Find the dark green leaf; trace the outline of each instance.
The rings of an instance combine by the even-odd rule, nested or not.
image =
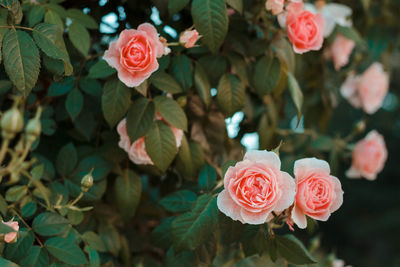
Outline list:
[[[15,185],[17,186],[10,187],[6,192],[5,199],[10,202],[13,202],[17,201],[26,195],[28,191],[28,187],[25,185]]]
[[[182,130],[187,131],[187,120],[186,115],[182,108],[181,108],[177,102],[172,99],[165,96],[158,96],[154,98],[154,100],[155,106],[157,110],[166,122],[175,127]]]
[[[98,29],[98,25],[96,21],[89,15],[86,14],[81,11],[83,10],[77,9],[72,8],[67,10],[67,17],[71,18],[72,20],[77,22],[89,29]]]
[[[40,66],[40,61],[39,52],[32,38],[25,31],[18,31],[14,29],[10,29],[3,38],[3,45],[2,50],[5,69],[10,79],[17,88],[20,91],[27,96],[36,83],[38,78]]]
[[[120,237],[118,232],[113,225],[102,223],[99,228],[99,232],[100,236],[104,242],[107,249],[107,251],[111,252],[114,256],[118,256],[121,246]]]
[[[69,38],[76,49],[86,57],[88,54],[90,46],[90,35],[87,29],[79,23],[75,22],[72,22],[70,26],[69,25],[68,34]]]
[[[52,256],[61,261],[68,264],[75,266],[88,263],[87,259],[82,251],[73,241],[59,237],[49,238],[45,243],[45,247]]]
[[[64,31],[64,23],[61,17],[58,13],[53,10],[49,10],[51,9],[47,10],[45,16],[44,21],[47,23],[49,23],[57,26],[60,30]]]
[[[24,205],[21,211],[21,215],[25,218],[29,218],[33,216],[36,212],[37,208],[37,206],[36,202],[28,202],[28,203]]]
[[[72,142],[71,142],[62,147],[59,152],[56,161],[56,168],[60,175],[64,176],[64,177],[70,174],[76,166],[78,158],[76,149]]]
[[[23,15],[22,10],[20,3],[20,1],[16,0],[3,0],[1,1],[0,2],[0,6],[1,6],[8,9],[8,10],[12,16],[13,19],[13,23],[18,24],[20,24],[22,20]]]
[[[193,19],[195,27],[199,32],[202,36],[202,40],[214,54],[217,51],[223,43],[228,30],[228,24],[229,22],[227,14],[226,5],[224,0],[194,0],[192,3],[192,10],[191,12]]]
[[[153,243],[157,246],[162,248],[167,249],[172,245],[171,226],[172,223],[175,218],[176,217],[169,217],[164,219],[163,219],[159,225],[152,231],[151,236],[152,243]]]
[[[181,93],[183,90],[179,83],[170,75],[165,72],[161,71],[157,72],[151,76],[151,83],[158,89],[172,94]]]
[[[128,110],[131,102],[131,89],[130,89],[117,79],[113,79],[106,82],[103,89],[102,102],[102,108],[104,116],[110,127],[112,128],[121,120]]]
[[[28,23],[29,27],[32,27],[43,20],[46,10],[43,5],[34,5],[30,10],[28,14]]]
[[[93,96],[98,97],[102,95],[102,88],[101,84],[98,80],[87,77],[81,77],[79,80],[79,88],[86,93]]]
[[[277,248],[280,255],[290,262],[294,264],[311,264],[316,263],[315,259],[312,256],[300,241],[294,236],[289,234],[290,235],[280,236],[276,235],[275,238],[277,244]]]
[[[139,98],[132,103],[130,108],[129,108],[126,120],[127,120],[126,124],[127,132],[129,137],[132,142],[145,135],[151,127],[154,120],[155,112],[155,108],[154,103],[143,97]]]
[[[61,216],[56,213],[49,212],[45,212],[40,214],[33,220],[32,227],[35,232],[42,236],[51,236],[58,235],[64,233],[67,229],[69,224],[68,220]]]
[[[99,61],[90,67],[88,76],[91,78],[97,79],[98,78],[106,78],[111,75],[115,73],[116,71],[115,69],[109,66],[107,62],[103,60],[99,60]]]
[[[8,260],[7,260],[0,256],[0,266],[5,267],[19,267],[19,265]]]
[[[107,161],[103,158],[99,156],[95,155],[93,156],[88,156],[82,159],[79,163],[74,175],[77,179],[77,181],[80,181],[84,175],[88,174],[91,170],[93,168],[92,176],[93,176],[94,181],[98,181],[104,179],[112,169],[112,165],[111,162]]]
[[[167,196],[161,199],[159,203],[167,210],[171,212],[182,212],[187,211],[191,209],[196,200],[196,194],[189,190],[181,190],[170,194]]]
[[[6,247],[4,254],[6,258],[14,261],[18,261],[24,257],[24,256],[27,252],[32,246],[34,241],[34,235],[32,231],[28,231],[25,229],[21,230],[20,228],[18,235],[17,242],[12,244],[8,244]]]
[[[49,257],[47,251],[42,248],[39,246],[32,246],[27,253],[27,255],[22,259],[20,265],[26,267],[48,267],[49,265]]]
[[[244,105],[245,99],[245,87],[243,83],[235,76],[231,74],[225,74],[220,80],[218,86],[217,100],[218,104],[225,115],[229,117],[233,115],[237,111],[241,109]]]
[[[243,10],[243,0],[226,0],[226,1],[230,6],[241,14],[242,14]]]
[[[210,92],[211,86],[206,73],[201,64],[197,63],[195,67],[195,72],[194,77],[195,87],[200,97],[203,101],[206,106],[207,107],[208,107],[211,101],[211,97]]]
[[[100,257],[98,253],[94,248],[87,246],[85,247],[85,251],[89,256],[90,267],[100,267]]]
[[[277,86],[280,76],[281,67],[279,59],[269,56],[265,56],[258,60],[254,68],[253,83],[259,96],[262,97],[267,94],[272,92],[275,87]]]
[[[188,91],[189,89],[193,84],[193,67],[191,62],[189,58],[185,55],[177,55],[172,58],[172,73],[182,86],[184,90],[184,91]]]
[[[163,122],[159,120],[159,121],[154,122],[148,133],[146,134],[145,139],[145,145],[147,153],[156,166],[162,171],[166,170],[173,160],[177,152],[175,137],[170,127]]]
[[[206,163],[202,169],[201,168],[200,175],[198,181],[199,187],[203,190],[207,191],[211,191],[213,188],[215,184],[216,180],[216,175],[217,175],[215,170],[212,166],[207,163]]]
[[[141,181],[137,174],[130,170],[126,169],[123,174],[123,175],[118,177],[115,182],[114,188],[115,196],[115,200],[118,208],[122,216],[127,219],[131,218],[135,215],[136,209],[140,200],[141,192]]]
[[[0,234],[5,234],[13,232],[15,232],[15,230],[9,226],[3,223],[0,223]]]
[[[73,77],[69,77],[60,82],[53,82],[50,86],[47,93],[49,97],[50,96],[54,97],[57,96],[61,96],[67,94],[74,86],[74,79]]]
[[[297,110],[298,124],[300,121],[300,119],[302,115],[303,95],[302,91],[301,91],[300,87],[297,82],[296,78],[294,77],[292,73],[288,73],[288,87],[293,101]]]
[[[68,95],[66,99],[65,106],[68,113],[73,121],[74,121],[79,114],[82,110],[83,106],[83,96],[79,89],[78,88],[74,88]]]
[[[210,195],[206,194],[199,197],[196,202],[196,205],[192,211],[185,213],[174,220],[172,224],[172,229],[174,249],[177,252],[184,250],[193,250],[206,241],[213,233],[218,221],[218,209],[216,203],[216,198]]]
[[[99,235],[93,232],[89,231],[87,232],[86,232],[81,236],[83,240],[85,240],[89,245],[95,249],[100,252],[104,252],[106,251],[106,247],[103,241]]]

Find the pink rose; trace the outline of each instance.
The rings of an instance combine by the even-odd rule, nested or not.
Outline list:
[[[384,72],[383,67],[380,63],[375,62],[360,76],[356,76],[352,74],[348,77],[342,86],[340,90],[343,97],[347,99],[353,106],[357,108],[362,107],[365,112],[369,114],[375,113],[382,105],[384,98],[385,98],[389,88],[389,76]]]
[[[348,64],[350,56],[355,46],[355,42],[352,40],[347,38],[340,34],[336,35],[335,39],[330,48],[330,50],[333,60],[335,69],[338,70],[344,66]]]
[[[284,0],[267,0],[266,3],[266,8],[267,10],[271,10],[273,15],[276,15],[282,12],[283,10],[284,4]]]
[[[5,234],[4,239],[5,242],[7,243],[11,243],[16,242],[17,238],[18,231],[19,229],[19,225],[17,221],[12,221],[12,220],[8,222],[1,222],[4,224],[10,227],[16,231],[17,232],[12,232]]]
[[[149,156],[146,151],[145,142],[145,136],[138,139],[131,144],[130,139],[127,133],[126,124],[126,119],[124,119],[117,125],[117,131],[120,136],[119,146],[127,152],[130,160],[136,164],[148,164],[152,165],[154,164]],[[183,136],[183,130],[170,126],[170,127],[174,134],[177,147],[180,147]],[[161,120],[162,118],[161,116],[156,114],[156,120]]]
[[[262,224],[273,218],[272,212],[280,212],[291,206],[294,200],[295,192],[295,186],[294,179],[286,172],[280,171],[281,163],[279,157],[273,152],[263,151],[250,151],[245,154],[243,161],[239,162],[234,166],[229,167],[224,177],[224,190],[218,194],[217,204],[220,211],[234,220],[238,220],[243,223],[256,224]]]
[[[388,154],[383,136],[374,130],[369,132],[365,138],[357,143],[353,151],[352,164],[351,168],[346,172],[346,176],[350,178],[359,178],[364,177],[369,180],[375,180],[379,172],[381,172],[384,167]]]
[[[323,31],[325,22],[321,14],[314,14],[311,12],[303,9],[303,3],[290,3],[287,9],[288,15],[286,21],[286,25],[288,37],[293,46],[294,52],[301,54],[313,50],[317,50],[321,49],[323,41]]]
[[[197,41],[200,37],[198,32],[196,31],[198,30],[186,30],[180,35],[179,42],[185,46],[185,48],[190,48],[194,46]]]
[[[316,220],[325,221],[330,217],[330,214],[337,210],[342,205],[343,199],[343,191],[339,179],[330,175],[330,169],[329,165],[326,161],[313,158],[305,158],[295,162],[294,168],[297,190],[295,202],[291,215],[293,222],[300,228],[304,229],[307,225],[306,215]]]
[[[154,26],[148,23],[143,23],[136,29],[123,30],[120,35],[117,41],[111,42],[108,50],[106,50],[103,58],[109,65],[118,71],[118,77],[127,87],[135,87],[139,85],[150,76],[153,72],[157,70],[159,66],[157,58],[162,56],[165,50],[163,44],[159,39],[158,34]]]

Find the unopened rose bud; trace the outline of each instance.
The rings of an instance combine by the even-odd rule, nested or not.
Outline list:
[[[18,133],[22,130],[23,126],[23,119],[21,113],[16,106],[14,106],[3,115],[1,119],[2,136],[6,139],[11,139]]]
[[[15,232],[11,232],[4,235],[4,242],[9,243],[15,243],[17,241],[17,237],[19,228],[18,222],[16,221],[12,221],[12,220],[8,222],[4,222],[4,220],[2,223],[10,227],[15,230]]]
[[[25,129],[26,137],[28,141],[33,142],[40,136],[41,130],[41,124],[40,120],[41,112],[41,108],[39,108],[36,113],[34,118],[28,121],[27,125]]]
[[[92,187],[93,183],[93,175],[92,177],[93,168],[89,173],[82,178],[81,183],[81,190],[84,192],[86,192]]]
[[[198,30],[186,30],[180,35],[179,42],[187,48],[189,48],[193,47],[199,38],[201,37],[197,31]]]
[[[366,124],[364,120],[360,120],[362,121],[357,122],[354,128],[354,129],[357,133],[361,133],[365,131],[366,127]]]

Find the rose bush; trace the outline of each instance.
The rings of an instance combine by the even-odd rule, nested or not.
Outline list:
[[[1,131],[0,168],[0,266],[259,266],[318,265],[391,266],[397,263],[395,239],[397,206],[397,179],[389,179],[395,177],[397,142],[399,129],[398,112],[399,30],[397,1],[206,0],[132,1],[74,1],[52,0],[29,1],[9,0],[0,3],[0,74]]]

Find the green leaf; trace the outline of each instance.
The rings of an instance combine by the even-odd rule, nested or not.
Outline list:
[[[172,222],[176,218],[173,216],[162,219],[161,223],[152,231],[151,236],[151,240],[153,244],[164,249],[168,249],[172,244],[171,227]]]
[[[85,251],[89,256],[90,267],[100,267],[100,257],[97,251],[93,248],[89,246],[85,246]]]
[[[4,218],[7,214],[8,210],[8,205],[6,201],[2,195],[0,193],[0,211]]]
[[[25,185],[15,185],[17,186],[10,187],[6,192],[5,199],[10,202],[14,202],[19,200],[26,195],[27,195],[28,191],[28,187]]]
[[[336,25],[335,32],[341,33],[343,36],[349,39],[354,41],[359,45],[365,45],[365,41],[363,39],[360,35],[355,28],[351,27],[347,27],[339,25]]]
[[[91,231],[87,231],[89,232],[86,232],[81,236],[83,240],[89,244],[89,246],[90,246],[100,252],[104,252],[107,250],[105,245],[103,241],[99,235]]]
[[[187,131],[187,120],[185,112],[183,110],[176,101],[172,99],[165,96],[158,96],[154,98],[154,100],[155,106],[157,110],[161,115],[166,122],[177,128],[182,130]]]
[[[151,79],[151,83],[158,89],[165,92],[173,94],[180,93],[183,91],[183,90],[179,83],[170,75],[163,71],[159,71],[152,75],[150,79]]]
[[[37,206],[36,202],[28,202],[28,203],[24,205],[21,211],[21,214],[23,218],[29,218],[33,216],[36,212],[37,208]]]
[[[229,53],[228,56],[229,61],[234,71],[234,73],[236,73],[240,79],[245,85],[249,85],[248,74],[247,68],[247,64],[243,58],[239,55],[235,53]]]
[[[171,16],[180,11],[188,4],[190,0],[172,0],[168,1],[168,7],[169,15]]]
[[[243,10],[243,0],[226,0],[227,4],[230,5],[230,6],[241,14],[242,14]]]
[[[45,267],[49,266],[49,257],[47,251],[42,248],[39,246],[32,246],[27,253],[27,255],[20,261],[21,266],[32,267]]]
[[[40,214],[33,220],[32,227],[35,232],[42,236],[51,236],[58,235],[63,233],[68,229],[69,225],[69,223],[67,219],[56,213],[50,212],[45,212]]]
[[[63,238],[59,237],[55,237],[47,240],[44,246],[53,257],[65,263],[75,266],[82,264],[88,264],[87,259],[81,249],[73,241]]]
[[[175,77],[180,83],[185,91],[188,91],[189,89],[193,84],[193,67],[190,59],[185,55],[177,55],[172,58],[172,73]]]
[[[77,22],[82,25],[89,29],[98,29],[98,25],[97,23],[91,16],[84,13],[80,9],[76,9],[72,8],[67,10],[67,17],[71,18],[74,21],[72,22]]]
[[[32,27],[43,20],[46,10],[43,5],[34,5],[30,10],[28,14],[28,23],[29,27]]]
[[[100,236],[105,244],[107,251],[111,252],[114,256],[118,256],[119,252],[121,248],[121,243],[119,234],[115,227],[111,224],[102,223],[99,228],[99,232]]]
[[[198,144],[192,141],[188,142],[185,135],[182,138],[181,144],[177,158],[176,166],[180,173],[187,179],[189,179],[195,176],[197,172],[204,163],[204,153]]]
[[[24,257],[24,256],[27,252],[32,246],[34,241],[34,235],[32,231],[28,231],[25,229],[20,229],[18,233],[17,243],[9,244],[6,247],[4,254],[5,257],[13,261],[18,261]]]
[[[116,69],[113,68],[109,66],[107,62],[104,60],[99,60],[99,61],[90,67],[88,76],[91,78],[97,79],[98,78],[106,78],[111,75],[115,73],[116,73]]]
[[[74,169],[77,163],[78,157],[76,149],[72,142],[71,142],[62,147],[59,152],[56,161],[56,168],[60,175],[64,176],[65,177],[71,173]]]
[[[44,22],[49,23],[57,26],[60,30],[64,31],[64,23],[62,19],[59,14],[52,10],[48,9],[45,14]]]
[[[279,82],[280,74],[281,67],[279,59],[269,56],[264,56],[260,59],[259,59],[255,65],[253,77],[253,83],[257,92],[260,97],[262,97],[267,94],[272,92]]]
[[[282,236],[276,235],[275,238],[279,254],[283,257],[288,261],[294,264],[310,264],[317,263],[313,257],[299,240],[294,236],[289,234],[289,235]]]
[[[79,88],[87,94],[91,95],[92,96],[98,97],[102,95],[102,86],[100,82],[98,80],[87,77],[81,77],[79,80]]]
[[[196,194],[189,190],[181,190],[172,193],[165,197],[161,199],[159,203],[167,210],[171,212],[182,212],[190,210],[196,201]]]
[[[13,24],[20,24],[22,20],[23,15],[21,5],[20,6],[20,1],[16,0],[1,0],[0,2],[0,6],[7,8],[11,15],[13,19]]]
[[[140,93],[142,96],[146,97],[147,95],[147,91],[149,87],[149,83],[148,80],[143,81],[140,85],[139,85],[135,87],[134,87],[136,91]]]
[[[5,259],[4,258],[0,256],[0,266],[5,267],[19,267],[19,265],[15,263]]]
[[[266,230],[264,225],[246,225],[243,231],[242,231],[240,239],[243,246],[243,250],[245,254],[247,257],[252,255],[257,254],[261,256],[267,249],[267,235],[265,230]]]
[[[218,221],[218,209],[216,203],[216,198],[210,195],[206,194],[200,196],[197,200],[193,211],[185,213],[174,220],[172,224],[173,243],[175,251],[178,252],[184,250],[194,250],[200,245],[207,241],[214,231]]]
[[[243,83],[235,76],[231,74],[226,74],[221,77],[218,85],[217,102],[221,109],[227,117],[232,116],[235,112],[239,110],[244,106],[245,100],[245,87]]]
[[[68,29],[68,34],[69,38],[76,49],[86,57],[87,57],[89,51],[90,45],[90,35],[87,29],[79,23],[75,22],[72,22]]]
[[[13,232],[15,232],[15,230],[11,227],[3,223],[0,223],[0,234],[5,234]]]
[[[195,72],[194,77],[195,87],[200,97],[203,101],[206,107],[208,107],[211,101],[211,96],[210,91],[211,87],[207,74],[203,68],[200,63],[197,63],[195,67]]]
[[[278,38],[274,38],[272,42],[272,45],[276,53],[276,56],[280,59],[282,64],[286,65],[288,70],[291,72],[295,72],[295,55],[292,46],[283,35],[279,35]]]
[[[40,61],[39,52],[32,38],[24,31],[18,31],[14,29],[10,29],[3,38],[2,49],[5,69],[10,79],[20,92],[27,96],[36,83],[38,78],[40,66]]]
[[[191,11],[195,27],[199,32],[202,37],[202,41],[207,45],[211,52],[216,53],[224,41],[228,30],[228,26],[229,20],[227,14],[226,5],[224,0],[194,0],[192,3],[192,9]]]
[[[39,47],[45,54],[51,58],[56,59],[62,60],[64,67],[64,71],[67,76],[71,75],[73,71],[73,67],[72,67],[68,53],[65,46],[62,30],[55,25],[47,23],[42,23],[35,26],[33,30],[33,37],[35,41]]]
[[[303,99],[303,94],[299,86],[295,77],[294,77],[292,73],[288,73],[288,87],[293,101],[297,110],[298,123],[299,123],[302,115],[302,111]]]
[[[214,187],[216,181],[216,177],[217,175],[215,170],[212,166],[207,163],[206,163],[202,169],[201,168],[200,175],[198,181],[199,186],[202,190],[207,191],[211,191]]]
[[[140,200],[142,188],[140,179],[137,174],[131,170],[127,169],[123,173],[123,175],[117,178],[114,185],[115,199],[117,207],[121,214],[126,220],[134,216],[138,205]]]
[[[83,96],[79,89],[78,88],[74,88],[68,95],[66,99],[65,105],[66,109],[72,120],[73,122],[82,110],[83,106],[83,100],[84,102]]]
[[[74,175],[77,179],[80,183],[80,181],[84,175],[88,174],[92,168],[94,169],[92,173],[92,174],[94,181],[98,181],[104,179],[112,169],[112,165],[111,162],[107,161],[101,157],[96,155],[92,155],[94,156],[88,156],[82,159],[79,163]]]
[[[164,172],[172,162],[177,152],[175,137],[170,127],[163,122],[159,120],[159,121],[154,122],[152,126],[148,132],[145,137],[145,145],[147,153],[157,168]]]
[[[134,101],[128,111],[126,119],[127,134],[132,142],[145,135],[151,127],[154,120],[155,112],[155,108],[154,103],[143,97],[141,97]]]
[[[74,77],[67,77],[67,78],[60,82],[53,82],[50,86],[48,90],[47,95],[52,97],[61,96],[67,94],[74,86]]]
[[[121,82],[117,79],[113,79],[106,82],[103,89],[102,102],[102,108],[104,116],[108,124],[112,128],[119,122],[126,113],[129,107],[131,102],[130,97],[131,99],[131,90],[127,87]]]

